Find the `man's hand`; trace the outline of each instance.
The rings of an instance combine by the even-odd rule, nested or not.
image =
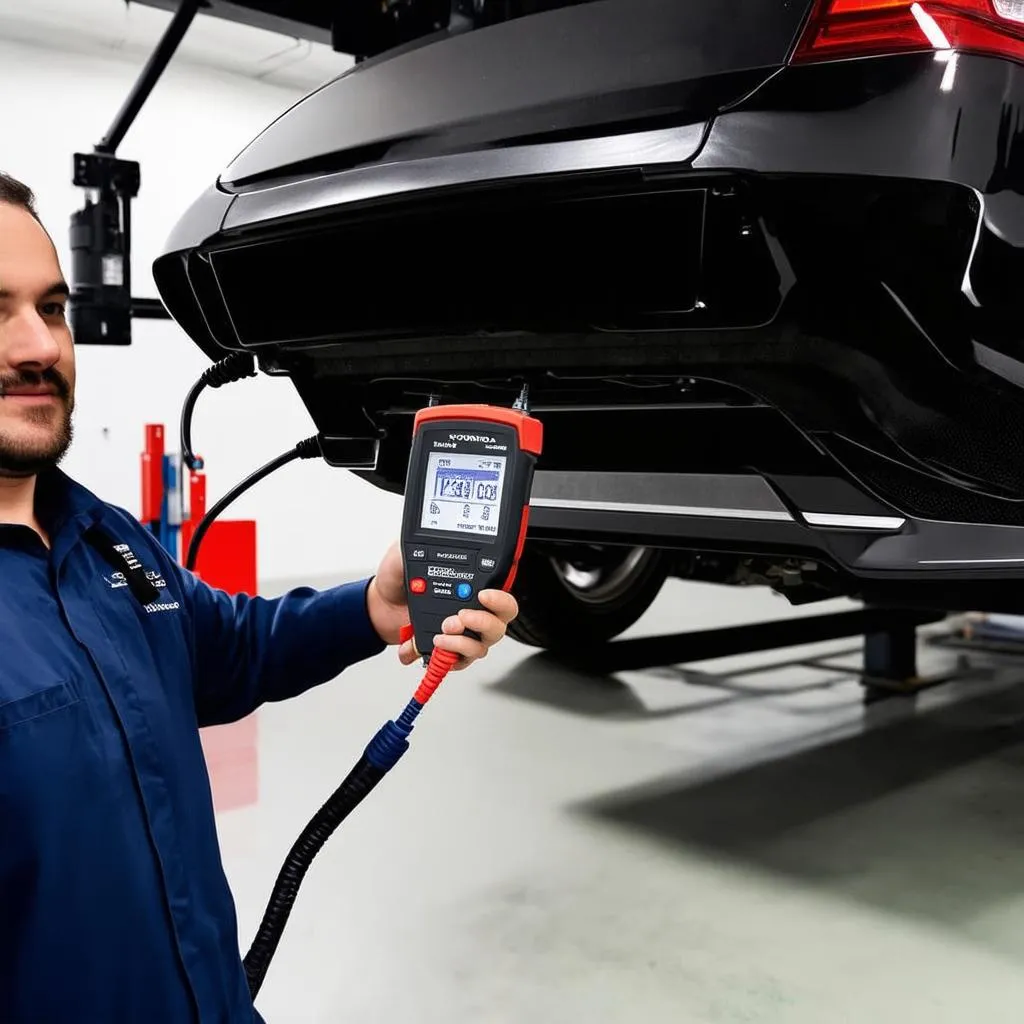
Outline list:
[[[462,609],[444,621],[442,634],[435,638],[435,646],[461,655],[455,670],[463,669],[488,653],[489,649],[503,638],[508,625],[518,614],[518,604],[511,594],[498,590],[487,590],[478,594],[482,609]],[[386,553],[368,590],[367,601],[372,624],[383,641],[391,646],[399,643],[401,628],[409,622],[402,557],[399,545],[395,543]],[[419,656],[410,640],[399,649],[399,657],[403,665],[412,664]],[[463,635],[466,629],[474,630],[482,638],[478,641]]]

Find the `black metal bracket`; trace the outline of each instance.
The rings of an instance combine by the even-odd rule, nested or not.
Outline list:
[[[325,462],[333,467],[357,470],[364,472],[373,472],[377,467],[379,456],[380,434],[377,438],[339,437],[325,435],[320,438],[321,454]]]
[[[114,154],[168,64],[201,6],[207,6],[206,0],[183,0],[111,125],[93,153],[75,153],[73,167],[73,184],[89,192],[84,206],[72,215],[70,233],[72,258],[71,323],[76,344],[130,345],[132,318],[171,319],[160,299],[131,296],[131,202],[138,194],[142,180],[139,163],[120,159]]]
[[[93,153],[78,153],[74,154],[73,184],[78,187],[104,192],[112,192],[120,196],[134,198],[138,194],[141,182],[140,166],[137,162],[122,160],[109,153],[97,151]]]
[[[133,319],[159,319],[163,320],[170,319],[170,315],[160,299],[155,298],[131,297],[131,315]]]

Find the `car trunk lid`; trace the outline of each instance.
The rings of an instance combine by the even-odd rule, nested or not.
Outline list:
[[[222,174],[222,184],[241,189],[391,162],[535,143],[550,143],[699,122],[750,93],[787,62],[811,7],[811,0],[591,0],[420,45],[363,62],[299,102],[261,133]]]

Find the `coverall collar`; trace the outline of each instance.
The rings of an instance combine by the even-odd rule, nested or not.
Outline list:
[[[105,512],[105,505],[98,497],[56,467],[38,475],[36,482],[35,509],[38,519],[50,538],[52,563],[54,570],[58,569],[68,552],[72,550],[88,528],[101,521]]]

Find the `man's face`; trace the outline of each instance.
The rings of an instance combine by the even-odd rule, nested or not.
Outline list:
[[[58,463],[71,443],[75,376],[74,351],[70,329],[64,316],[68,292],[54,247],[42,226],[26,210],[0,201],[0,476],[30,476]]]

